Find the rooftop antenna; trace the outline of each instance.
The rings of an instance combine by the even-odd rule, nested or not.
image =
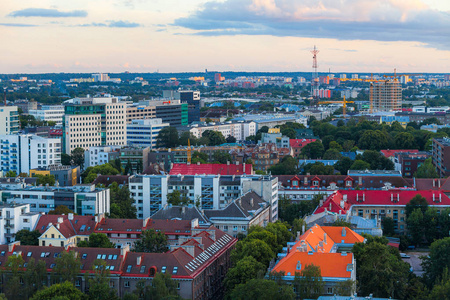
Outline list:
[[[311,93],[313,97],[317,99],[318,97],[318,92],[315,91],[319,89],[318,70],[317,55],[319,52],[315,45],[314,48],[311,52],[313,55],[313,66],[312,64],[313,69],[311,85]]]

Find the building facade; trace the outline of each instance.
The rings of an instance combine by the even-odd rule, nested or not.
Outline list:
[[[450,138],[443,138],[439,139],[432,139],[432,162],[436,169],[440,177],[446,177],[450,175]]]
[[[236,122],[228,121],[223,123],[210,123],[203,125],[196,125],[190,128],[189,132],[190,131],[195,137],[200,138],[204,132],[208,130],[221,132],[226,139],[229,135],[233,137],[239,142],[244,141],[248,136],[256,134],[256,122]]]
[[[32,231],[35,227],[41,213],[35,212],[30,212],[30,204],[4,203],[0,204],[0,244],[5,244],[10,243],[15,241],[15,236],[17,232],[23,229]]]
[[[0,134],[2,135],[17,134],[19,130],[19,121],[18,110],[17,106],[1,106],[0,109],[0,124],[2,124],[2,126],[0,126]]]
[[[72,150],[79,147],[85,149],[94,146],[119,145],[126,145],[126,103],[119,102],[117,98],[108,98],[75,98],[66,102],[64,107],[65,113],[63,119],[63,153],[70,154]]]
[[[42,105],[41,109],[37,109],[29,110],[29,114],[36,118],[37,119],[43,121],[51,121],[56,123],[56,125],[61,126],[64,113],[64,106],[60,105]]]
[[[32,177],[38,174],[46,176],[47,175],[53,175],[55,178],[55,180],[59,186],[73,186],[78,183],[78,179],[80,175],[80,167],[78,166],[55,165],[47,168],[39,168],[30,170],[30,176]]]
[[[120,150],[121,146],[94,146],[88,148],[85,152],[85,160],[84,165],[86,168],[104,164],[109,162],[118,158],[120,154]]]
[[[370,84],[370,89],[369,93],[372,100],[373,106],[374,111],[394,111],[401,110],[402,104],[402,90],[401,83],[396,79],[373,83]]]
[[[130,124],[127,124],[127,141],[128,145],[139,147],[149,147],[152,149],[156,148],[157,138],[160,131],[164,128],[171,125],[168,123],[163,123],[161,118],[155,118],[154,119],[132,120]]]

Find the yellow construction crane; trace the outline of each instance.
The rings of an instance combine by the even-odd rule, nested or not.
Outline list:
[[[354,101],[347,101],[345,97],[346,96],[344,96],[342,101],[320,101],[319,104],[343,104],[343,115],[344,119],[346,115],[346,104],[350,103],[354,103]]]
[[[188,139],[187,155],[187,163],[190,164],[191,162],[191,152],[190,139]]]

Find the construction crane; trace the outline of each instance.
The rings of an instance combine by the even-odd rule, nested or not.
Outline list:
[[[320,101],[319,104],[343,104],[343,116],[345,119],[346,115],[346,104],[350,103],[354,103],[354,101],[347,101],[345,97],[346,96],[344,96],[342,101]]]
[[[188,139],[187,155],[187,163],[190,164],[191,164],[191,152],[190,139]]]

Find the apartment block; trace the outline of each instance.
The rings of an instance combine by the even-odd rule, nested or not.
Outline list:
[[[129,173],[141,173],[149,166],[148,159],[149,154],[150,150],[150,147],[122,147],[120,151],[119,157],[121,165],[124,169],[127,169],[127,165],[130,168]]]
[[[123,102],[119,102],[117,98],[105,98],[76,98],[66,101],[64,105],[65,113],[63,119],[63,152],[69,154],[76,148],[80,147],[86,149],[93,146],[120,145],[126,145],[126,104]]]
[[[121,146],[94,146],[88,148],[85,152],[85,161],[84,165],[86,168],[92,166],[92,167],[104,164],[109,162],[118,158],[120,154],[120,150]]]
[[[61,126],[64,113],[64,106],[60,105],[42,105],[41,109],[35,109],[29,110],[29,115],[31,115],[37,119],[43,121],[49,121],[56,122],[56,125]]]
[[[388,80],[380,82],[372,83],[370,85],[370,89],[369,93],[373,103],[373,109],[376,111],[394,111],[401,110],[402,104],[402,90],[401,83],[396,79],[392,80]]]
[[[30,204],[4,203],[2,202],[0,205],[0,244],[5,244],[10,243],[15,241],[15,236],[17,232],[23,229],[29,230],[33,230],[39,218],[40,213],[36,212],[30,212]]]
[[[17,174],[22,173],[29,173],[30,170],[36,168],[46,168],[53,165],[59,165],[61,162],[61,143],[60,139],[54,138],[45,138],[34,135],[0,135],[0,142],[1,148],[0,152],[1,156],[1,161],[0,170],[7,172],[8,171],[13,171]]]
[[[432,139],[432,162],[436,169],[440,177],[446,177],[450,175],[450,138],[442,138],[438,139]]]
[[[1,106],[0,109],[0,124],[2,124],[2,126],[0,126],[0,134],[2,135],[17,134],[19,130],[19,121],[18,110],[17,106]]]
[[[8,203],[29,204],[31,212],[42,212],[47,213],[60,205],[64,205],[79,215],[92,215],[109,213],[110,209],[110,193],[109,189],[97,188],[93,184],[77,185],[69,187],[33,186],[28,186],[23,182],[19,182],[14,185],[6,183],[0,183],[0,195],[3,201]]]
[[[235,137],[236,141],[244,141],[248,136],[255,135],[257,130],[256,129],[256,123],[251,121],[249,122],[236,122],[229,121],[222,123],[210,123],[203,125],[195,125],[188,130],[196,137],[200,138],[205,131],[209,130],[221,132],[226,139],[229,136]]]
[[[132,146],[139,147],[150,147],[150,149],[156,148],[157,141],[157,137],[160,131],[164,128],[171,125],[168,123],[163,123],[161,118],[153,118],[155,119],[132,120],[131,124],[127,124],[127,143]]]

